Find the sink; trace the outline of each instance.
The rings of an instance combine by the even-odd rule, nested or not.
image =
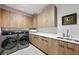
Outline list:
[[[64,37],[57,37],[57,38],[69,40],[72,40],[72,38]]]
[[[71,40],[72,41],[79,42],[79,40],[71,39],[73,38],[63,37],[58,37],[56,38],[62,39]]]
[[[58,37],[56,38],[64,39],[64,37]]]
[[[74,40],[72,41],[79,42],[79,40]]]

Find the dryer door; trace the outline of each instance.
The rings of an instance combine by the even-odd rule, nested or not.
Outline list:
[[[24,45],[28,44],[28,39],[30,39],[26,37],[28,36],[22,36],[19,41],[20,43],[20,45]]]
[[[11,37],[7,37],[2,43],[1,46],[3,49],[8,50],[14,48],[16,46],[17,42],[16,38]]]

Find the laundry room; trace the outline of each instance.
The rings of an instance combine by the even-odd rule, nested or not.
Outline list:
[[[0,4],[0,55],[79,55],[79,15],[78,17],[79,13],[79,4]]]

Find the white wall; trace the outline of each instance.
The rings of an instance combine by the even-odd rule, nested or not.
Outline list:
[[[71,34],[75,37],[76,35],[78,38],[79,34],[79,4],[60,4],[62,5],[58,4],[56,5],[57,9],[57,16],[58,14],[57,19],[58,23],[56,24],[58,24],[57,31],[58,34],[62,35],[63,32],[64,34],[67,30],[68,29],[69,29]],[[72,13],[77,13],[77,24],[73,25],[62,25],[62,16],[70,14],[74,14]]]

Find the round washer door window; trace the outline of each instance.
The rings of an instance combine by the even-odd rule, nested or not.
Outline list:
[[[1,47],[6,50],[7,50],[11,49],[15,47],[17,43],[17,40],[15,38],[11,37],[8,37],[2,42]]]
[[[19,41],[21,45],[25,45],[29,42],[27,42],[27,37],[26,36],[22,36]]]

